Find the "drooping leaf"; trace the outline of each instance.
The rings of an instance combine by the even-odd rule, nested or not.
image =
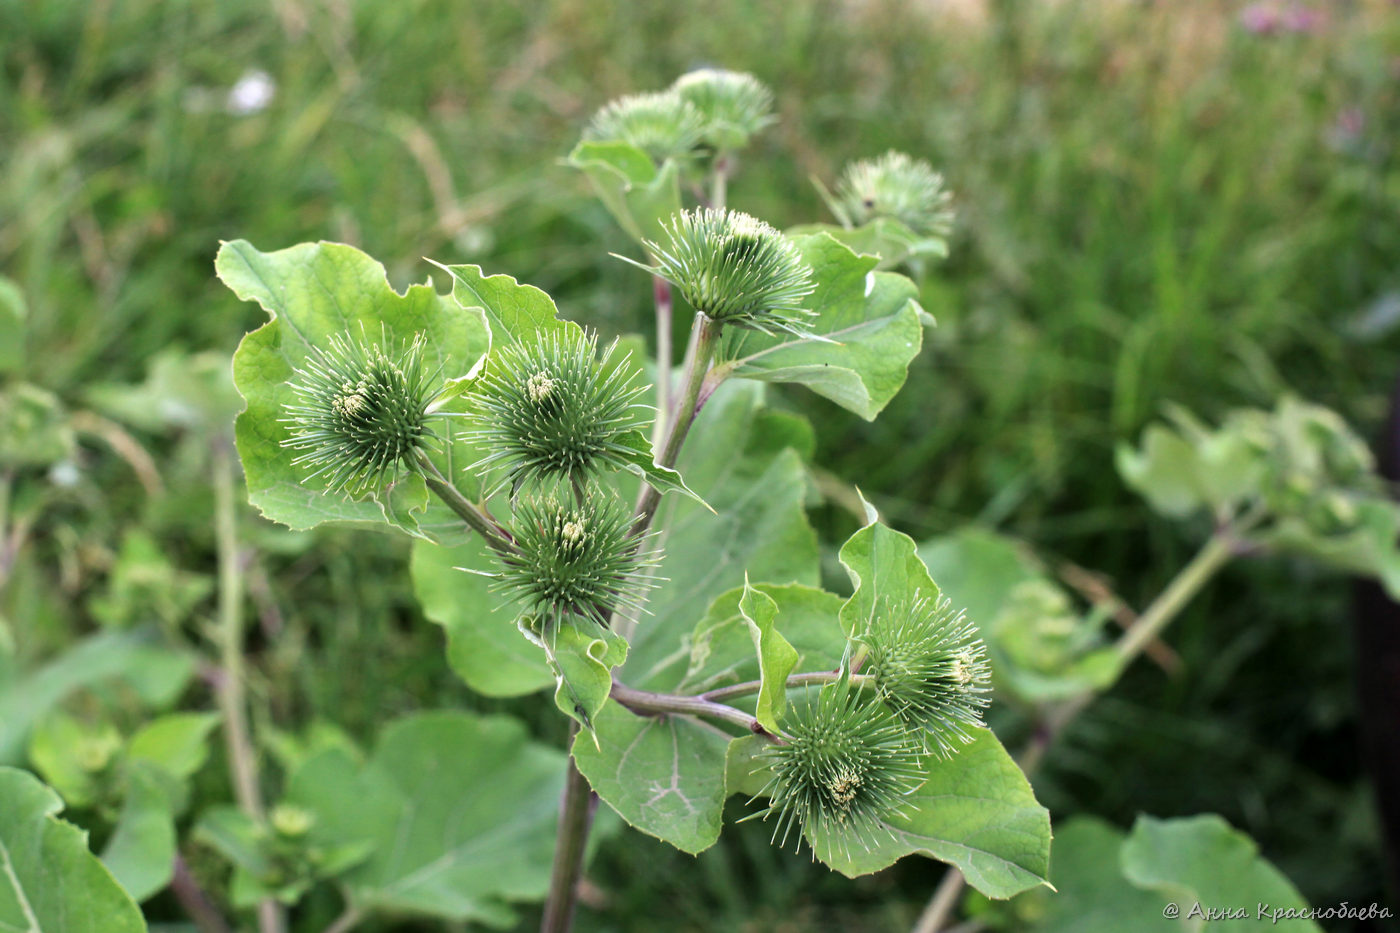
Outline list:
[[[845,227],[829,224],[808,224],[786,230],[789,236],[805,236],[823,233],[830,235],[856,253],[881,257],[878,269],[892,269],[904,263],[926,258],[941,259],[948,257],[948,242],[942,236],[925,236],[915,231],[895,217],[877,217],[858,227]]]
[[[800,655],[777,629],[775,624],[779,611],[778,603],[764,593],[751,587],[746,583],[738,608],[749,628],[760,671],[760,687],[756,701],[756,717],[761,725],[773,733],[780,731],[778,722],[786,705],[786,679],[793,669]]]
[[[335,749],[308,760],[290,779],[286,800],[312,813],[311,841],[330,846],[366,844],[369,859],[339,876],[354,904],[366,911],[411,912],[502,927],[516,923],[510,902],[543,898],[549,881],[557,807],[566,762],[562,753],[532,742],[522,724],[505,716],[478,716],[457,712],[432,712],[407,717],[385,728],[367,766]]]
[[[1199,931],[1206,926],[1204,919],[1189,916],[1193,905],[1227,910],[1245,907],[1245,916],[1229,921],[1232,929],[1259,931],[1278,929],[1272,918],[1258,916],[1256,905],[1262,904],[1279,910],[1304,910],[1308,905],[1296,889],[1275,867],[1260,856],[1257,845],[1250,837],[1232,828],[1224,819],[1211,813],[1192,817],[1164,820],[1140,815],[1121,851],[1121,867],[1126,878],[1138,887],[1160,892],[1179,904],[1184,927]],[[1289,928],[1319,932],[1321,928],[1309,920],[1289,919]]]
[[[626,233],[639,243],[643,238],[657,241],[662,233],[661,222],[680,211],[679,170],[673,160],[666,160],[659,169],[646,152],[626,142],[612,141],[584,141],[577,145],[568,158],[569,164],[583,171],[593,185],[596,194]]]
[[[148,928],[136,904],[88,848],[85,833],[56,816],[64,805],[58,795],[27,772],[0,766],[0,867],[0,929],[34,933],[57,931],[64,933],[142,933]]]
[[[1024,775],[990,730],[975,730],[975,739],[947,760],[928,760],[928,779],[910,796],[907,814],[886,819],[887,834],[879,834],[869,851],[825,835],[807,837],[817,858],[849,878],[883,869],[905,855],[920,853],[957,866],[975,889],[992,898],[1007,898],[1047,881],[1051,835],[1048,811],[1038,804]]]
[[[561,624],[554,636],[546,641],[549,656],[554,664],[556,683],[555,702],[559,709],[589,730],[593,729],[593,719],[607,701],[612,684],[612,671],[626,660],[627,641],[616,633],[592,623]]]
[[[519,610],[513,601],[490,590],[490,580],[475,571],[490,573],[498,569],[488,546],[476,538],[453,548],[415,540],[410,564],[414,590],[426,616],[446,629],[448,660],[454,671],[475,690],[489,696],[508,697],[535,692],[555,683],[544,652],[527,640],[515,623]]]
[[[440,367],[443,378],[450,379],[469,373],[489,347],[489,335],[481,313],[462,309],[451,297],[437,294],[430,285],[414,285],[401,295],[389,285],[383,266],[354,247],[331,243],[307,243],[264,254],[242,240],[224,243],[215,264],[219,276],[240,298],[257,302],[271,315],[271,321],[244,337],[234,357],[234,383],[247,404],[234,423],[251,502],[269,518],[300,530],[328,521],[379,524],[388,521],[415,535],[424,527],[454,529],[463,539],[466,533],[447,507],[430,498],[420,477],[406,476],[387,494],[394,500],[386,505],[367,499],[358,501],[306,482],[306,470],[293,463],[298,453],[283,446],[289,435],[286,407],[297,400],[289,382],[315,350],[325,350],[332,335],[348,334],[350,339],[405,345],[421,334],[425,336],[424,361],[430,372]]]
[[[877,257],[859,256],[826,233],[796,239],[804,257],[812,267],[817,288],[807,305],[816,315],[810,328],[826,340],[801,339],[790,335],[772,337],[749,331],[733,337],[725,352],[734,375],[763,381],[800,383],[867,420],[873,420],[904,384],[909,364],[922,346],[922,325],[913,282],[899,274],[875,271]]]
[[[625,469],[640,477],[659,492],[664,493],[672,491],[678,492],[694,500],[709,509],[708,504],[686,485],[679,472],[673,469],[660,466],[655,463],[651,444],[640,431],[631,431],[621,436],[617,441],[630,451]]]
[[[752,631],[739,606],[744,590],[734,589],[717,597],[690,636],[689,668],[678,688],[682,693],[699,693],[734,684],[760,679],[761,673],[753,642]],[[838,618],[844,600],[833,594],[805,585],[756,584],[753,590],[773,601],[777,609],[775,630],[796,653],[794,672],[834,671],[840,664],[848,640]]]
[[[725,792],[725,760],[729,739],[714,729],[683,716],[665,715],[650,717],[638,716],[610,700],[595,718],[593,737],[582,733],[576,737],[572,750],[579,769],[602,799],[615,809],[630,825],[693,855],[713,845],[720,833]]]

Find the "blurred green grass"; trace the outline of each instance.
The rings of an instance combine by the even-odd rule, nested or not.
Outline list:
[[[139,381],[154,354],[171,346],[227,352],[261,317],[214,282],[211,260],[219,239],[243,237],[266,249],[318,237],[352,242],[383,260],[398,286],[427,277],[424,256],[509,272],[552,293],[566,313],[618,333],[647,326],[649,292],[607,253],[629,247],[579,179],[558,163],[593,110],[616,94],[665,86],[683,70],[705,63],[752,71],[775,89],[782,121],[745,157],[730,200],[781,226],[823,218],[810,176],[832,180],[846,160],[896,147],[929,159],[946,173],[960,212],[952,259],[922,281],[924,304],[939,320],[905,390],[873,425],[796,392],[778,398],[818,422],[819,464],[862,488],[895,522],[919,537],[977,518],[1026,536],[1055,556],[1104,571],[1138,605],[1186,558],[1188,535],[1149,517],[1113,474],[1111,450],[1173,400],[1212,416],[1292,388],[1375,428],[1400,361],[1395,315],[1384,310],[1397,294],[1400,16],[1384,4],[1336,3],[1317,34],[1254,35],[1238,25],[1239,3],[991,2],[979,24],[941,14],[939,3],[889,0],[675,4],[565,0],[531,3],[106,0],[0,0],[0,271],[21,284],[34,322],[26,376],[75,401],[93,381]],[[1043,793],[1059,813],[1091,808],[1117,819],[1215,809],[1251,831],[1316,904],[1379,898],[1380,871],[1356,757],[1344,595],[1290,566],[1235,571],[1172,634],[1193,675],[1174,681],[1140,670],[1113,701],[1089,716],[1047,775]],[[422,623],[405,588],[400,546],[322,534],[314,558],[270,555],[267,576],[287,617],[260,648],[266,716],[283,723],[331,714],[361,735],[390,711],[472,700],[445,672],[436,630]],[[911,920],[934,872],[920,865],[848,889],[799,860],[751,844],[752,826],[737,843],[695,861],[648,844],[605,849],[597,877],[628,918],[676,906],[694,929],[776,929],[784,916],[804,927],[895,929]],[[124,524],[147,522],[194,565],[208,559],[207,507],[149,509],[121,470],[110,466],[109,500],[62,509],[19,576],[51,650],[89,623],[39,592],[66,540],[114,550]],[[267,109],[239,115],[226,107],[230,87],[261,70],[276,88]],[[1314,844],[1341,813],[1362,827],[1323,852]],[[843,513],[823,508],[813,516],[829,541],[851,530]],[[171,479],[187,504],[207,497],[193,468]],[[607,913],[591,929],[650,929]],[[670,901],[679,877],[696,890]]]

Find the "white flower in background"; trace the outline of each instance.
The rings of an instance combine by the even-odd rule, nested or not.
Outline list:
[[[229,90],[225,106],[228,112],[235,115],[247,115],[261,112],[270,104],[276,93],[276,84],[268,73],[260,69],[252,69],[245,72]]]

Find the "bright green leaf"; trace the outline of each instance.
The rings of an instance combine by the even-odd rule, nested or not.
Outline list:
[[[729,739],[714,729],[685,717],[667,715],[652,717],[637,716],[610,700],[594,720],[594,735],[579,734],[572,749],[578,767],[598,795],[634,827],[693,855],[715,844],[720,832],[725,791],[725,760]]]
[[[0,929],[34,933],[141,933],[147,929],[139,908],[88,848],[84,832],[55,816],[63,807],[60,797],[27,772],[0,766],[0,867]]]
[[[817,288],[807,306],[816,314],[811,329],[828,340],[800,339],[787,334],[773,337],[754,332],[739,333],[725,351],[734,375],[766,381],[799,383],[868,420],[873,420],[904,384],[909,364],[922,346],[922,328],[914,283],[902,275],[875,271],[876,257],[858,255],[826,234],[796,239],[805,259],[812,265]]]
[[[389,285],[383,266],[355,248],[335,243],[305,243],[272,253],[261,253],[243,240],[224,243],[215,262],[218,275],[240,298],[258,302],[273,319],[244,338],[234,356],[234,380],[247,405],[235,423],[238,450],[243,463],[250,501],[269,518],[300,530],[328,521],[380,524],[388,520],[413,535],[425,528],[453,529],[461,541],[466,533],[447,507],[429,497],[421,478],[412,475],[395,484],[388,509],[375,501],[359,501],[306,484],[304,470],[292,462],[298,454],[283,445],[291,433],[285,423],[286,407],[297,399],[288,382],[316,349],[325,349],[330,336],[344,334],[403,345],[421,334],[427,337],[423,360],[430,371],[439,367],[448,379],[469,373],[488,349],[490,339],[480,313],[462,310],[449,296],[438,295],[430,285],[414,285],[401,295]]]
[[[1051,834],[1048,810],[1039,805],[1023,773],[989,730],[975,730],[974,739],[949,760],[929,760],[927,781],[910,796],[907,815],[886,819],[888,835],[878,834],[876,844],[869,850],[846,848],[843,841],[822,836],[808,839],[818,859],[850,878],[882,869],[907,854],[923,854],[957,866],[975,889],[992,898],[1006,898],[1047,882]]]
[[[709,505],[686,485],[679,472],[673,469],[660,466],[655,463],[651,442],[639,431],[630,431],[617,438],[617,443],[629,451],[624,468],[643,479],[660,493],[675,491],[687,496],[709,509]]]
[[[761,725],[773,733],[779,733],[779,720],[786,706],[786,680],[798,660],[798,651],[776,630],[775,621],[779,614],[778,604],[768,595],[751,587],[746,583],[738,608],[749,628],[760,669],[760,687],[756,702],[756,717]]]
[[[93,805],[103,793],[105,775],[119,753],[122,745],[121,737],[114,725],[104,720],[90,721],[72,716],[60,710],[55,710],[38,721],[29,737],[29,760],[47,783],[63,797],[68,807],[87,807]]]
[[[579,625],[561,624],[547,643],[548,654],[553,663],[556,681],[555,702],[559,709],[591,731],[593,720],[608,699],[612,684],[612,670],[626,661],[627,641],[616,633],[595,625],[583,623]]]
[[[362,767],[337,749],[308,760],[290,779],[286,800],[314,814],[311,839],[326,845],[360,845],[371,842],[369,859],[339,877],[353,902],[363,910],[418,913],[503,927],[517,922],[509,902],[542,899],[549,883],[558,802],[566,763],[562,753],[532,742],[522,723],[504,716],[477,716],[459,712],[432,712],[401,719],[384,730],[368,764]]]
[[[481,309],[489,326],[492,344],[502,344],[578,326],[572,322],[558,318],[556,305],[546,293],[536,287],[520,283],[509,275],[500,274],[488,276],[476,265],[443,265],[435,263],[452,277],[452,297],[462,309]]]
[[[826,233],[858,254],[880,256],[879,269],[892,269],[906,262],[927,258],[942,259],[948,257],[948,245],[946,239],[936,236],[923,236],[894,217],[877,217],[862,226],[849,228],[830,224],[808,224],[786,230],[789,236],[797,237]]]
[[[848,635],[857,636],[869,630],[876,613],[918,598],[935,599],[941,591],[918,556],[914,542],[906,535],[875,521],[858,531],[841,547],[839,557],[855,587],[855,591],[840,612],[841,623]]]
[[[1186,929],[1201,930],[1207,925],[1204,920],[1187,916],[1194,904],[1219,910],[1245,908],[1245,917],[1229,921],[1230,928],[1248,932],[1278,929],[1271,918],[1256,916],[1258,903],[1274,909],[1306,909],[1307,903],[1284,875],[1260,856],[1255,842],[1215,814],[1165,820],[1140,815],[1120,853],[1123,873],[1134,885],[1163,893],[1179,905]],[[1308,920],[1288,920],[1288,928],[1320,932],[1320,927]]]

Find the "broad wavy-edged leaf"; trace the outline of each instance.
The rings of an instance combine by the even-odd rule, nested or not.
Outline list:
[[[580,772],[587,778],[594,791],[634,827],[693,855],[711,846],[719,838],[725,795],[725,761],[729,738],[720,731],[688,717],[671,715],[638,716],[610,700],[594,720],[594,734],[579,733],[572,750]]]
[[[878,257],[856,254],[827,233],[795,238],[804,258],[812,266],[816,290],[806,304],[816,315],[809,326],[825,340],[804,339],[785,334],[773,337],[750,331],[733,331],[726,336],[724,355],[735,376],[772,382],[800,383],[867,420],[873,420],[905,383],[909,364],[922,347],[922,324],[915,283],[900,274],[877,271]]]
[[[425,335],[424,362],[430,372],[440,367],[444,380],[468,374],[489,348],[489,333],[480,311],[463,310],[451,297],[437,294],[431,285],[414,285],[402,294],[392,289],[382,265],[354,247],[328,242],[306,243],[266,254],[242,240],[223,243],[215,262],[219,278],[242,299],[258,302],[272,319],[243,338],[234,356],[234,382],[246,405],[235,421],[236,442],[244,469],[250,501],[270,519],[301,530],[329,521],[379,525],[388,522],[412,534],[437,533],[459,541],[466,534],[461,522],[444,505],[431,498],[417,475],[406,476],[382,497],[359,500],[322,490],[315,482],[306,482],[306,470],[293,463],[298,453],[283,446],[290,435],[285,408],[297,400],[289,382],[315,349],[326,349],[328,338],[340,334],[398,346]]]
[[[949,759],[928,761],[926,782],[908,797],[907,813],[885,819],[885,833],[876,833],[870,850],[824,834],[807,834],[807,840],[819,860],[850,878],[877,871],[910,854],[922,854],[957,866],[974,888],[991,898],[1006,898],[1047,882],[1051,836],[1049,812],[1037,802],[1023,773],[990,730],[976,730],[974,740]]]
[[[1199,931],[1207,925],[1203,918],[1188,917],[1192,904],[1221,909],[1246,908],[1244,917],[1229,921],[1230,928],[1248,931],[1276,930],[1279,926],[1270,917],[1259,917],[1256,908],[1260,903],[1274,910],[1305,910],[1308,904],[1280,871],[1260,856],[1257,843],[1215,813],[1190,817],[1164,820],[1140,815],[1121,851],[1121,867],[1126,878],[1136,886],[1166,894],[1180,906],[1184,928]],[[1287,928],[1319,933],[1321,928],[1310,920],[1288,919]]]
[[[540,900],[547,891],[554,848],[558,801],[564,776],[565,755],[531,740],[525,726],[513,718],[443,711],[417,714],[392,723],[383,731],[367,765],[362,766],[341,750],[326,751],[306,761],[290,779],[286,799],[314,814],[309,837],[314,844],[337,847],[366,845],[369,857],[339,877],[352,902],[361,910],[421,914],[506,928],[518,921],[511,903]]]
[[[17,933],[141,933],[148,928],[136,904],[88,848],[86,834],[57,816],[64,806],[58,795],[26,771],[0,766],[0,866],[0,929]]]

